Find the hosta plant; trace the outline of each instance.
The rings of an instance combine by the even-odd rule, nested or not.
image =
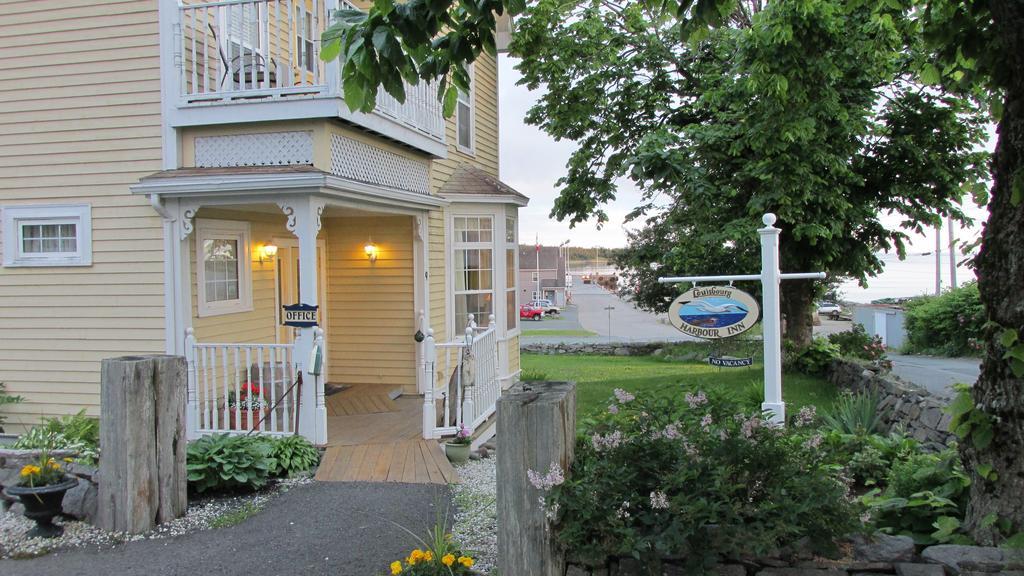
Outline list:
[[[191,487],[200,493],[212,490],[250,490],[262,487],[268,482],[275,464],[271,455],[272,445],[256,436],[233,436],[226,434],[213,434],[189,443],[187,451],[187,466],[188,480]]]
[[[293,435],[269,440],[271,448],[270,454],[273,464],[271,476],[290,476],[297,473],[308,471],[319,463],[320,456],[317,448],[304,437],[299,435]]]

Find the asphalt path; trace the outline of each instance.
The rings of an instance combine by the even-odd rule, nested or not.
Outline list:
[[[629,302],[595,284],[583,284],[581,278],[575,277],[574,281],[573,300],[577,310],[579,324],[585,329],[594,332],[600,336],[593,341],[634,342],[657,341],[693,341],[697,339],[684,334],[668,324],[667,315],[660,315],[639,309]]]
[[[273,500],[263,510],[238,525],[188,534],[179,537],[131,542],[104,549],[84,548],[59,551],[36,559],[0,561],[0,576],[67,576],[84,575],[151,576],[156,575],[179,576],[215,575],[262,576],[286,575],[365,576],[387,573],[389,564],[420,545],[402,527],[423,536],[434,523],[438,513],[448,510],[449,495],[446,487],[434,485],[386,483],[318,483],[295,488]]]
[[[892,373],[902,379],[920,386],[941,397],[949,399],[955,395],[952,385],[958,383],[974,384],[980,373],[980,359],[974,358],[955,358],[909,355],[905,355],[889,353],[888,357],[893,361]]]

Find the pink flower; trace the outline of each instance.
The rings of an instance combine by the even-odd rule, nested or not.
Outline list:
[[[806,448],[814,449],[818,448],[821,444],[823,440],[822,436],[816,434],[803,443]]]
[[[751,418],[743,422],[741,426],[741,431],[744,437],[749,439],[753,436],[755,431],[761,426],[761,419],[753,415]]]
[[[669,509],[669,503],[667,497],[665,493],[661,491],[653,491],[650,495],[651,507],[654,509]]]
[[[699,391],[696,395],[688,393],[684,396],[686,400],[691,409],[694,409],[707,403],[707,397],[703,391]]]
[[[799,427],[807,426],[813,423],[816,417],[816,407],[813,405],[808,405],[801,408],[797,416],[795,424]]]
[[[607,435],[596,434],[591,437],[591,442],[595,450],[599,452],[605,450],[613,449],[619,446],[623,441],[622,433],[618,430]]]
[[[710,414],[706,414],[700,421],[700,425],[706,432],[713,422],[713,418]]]
[[[619,403],[624,404],[630,402],[635,399],[634,395],[619,388],[613,390],[615,396]]]
[[[612,404],[608,406],[608,411],[609,413],[614,415],[619,413],[619,408],[616,404]]]
[[[662,436],[667,439],[671,440],[676,439],[681,437],[681,434],[679,433],[677,425],[673,423],[666,426],[662,432]]]
[[[544,475],[532,470],[527,471],[528,480],[534,488],[545,491],[549,490],[555,486],[561,485],[565,480],[563,471],[558,463],[554,463],[549,468],[548,472]]]

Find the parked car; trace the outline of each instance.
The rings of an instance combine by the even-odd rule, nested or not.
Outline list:
[[[560,308],[554,305],[551,300],[547,299],[538,299],[530,302],[529,301],[529,305],[543,309],[546,314],[560,314]]]
[[[832,302],[820,302],[817,306],[817,311],[819,315],[828,317],[833,320],[840,320],[842,310],[840,305]]]
[[[543,319],[544,313],[544,309],[528,304],[520,305],[520,319],[529,319],[539,321]]]

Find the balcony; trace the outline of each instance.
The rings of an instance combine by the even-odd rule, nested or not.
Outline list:
[[[445,155],[445,124],[435,82],[406,87],[406,101],[402,104],[381,90],[376,109],[370,114],[350,112],[341,96],[339,63],[320,61],[320,35],[329,23],[329,14],[338,7],[352,8],[351,4],[337,0],[222,0],[218,1],[162,0],[175,3],[173,76],[177,83],[177,109],[169,122],[174,126],[181,126],[293,119],[335,117],[405,144],[439,156]]]

